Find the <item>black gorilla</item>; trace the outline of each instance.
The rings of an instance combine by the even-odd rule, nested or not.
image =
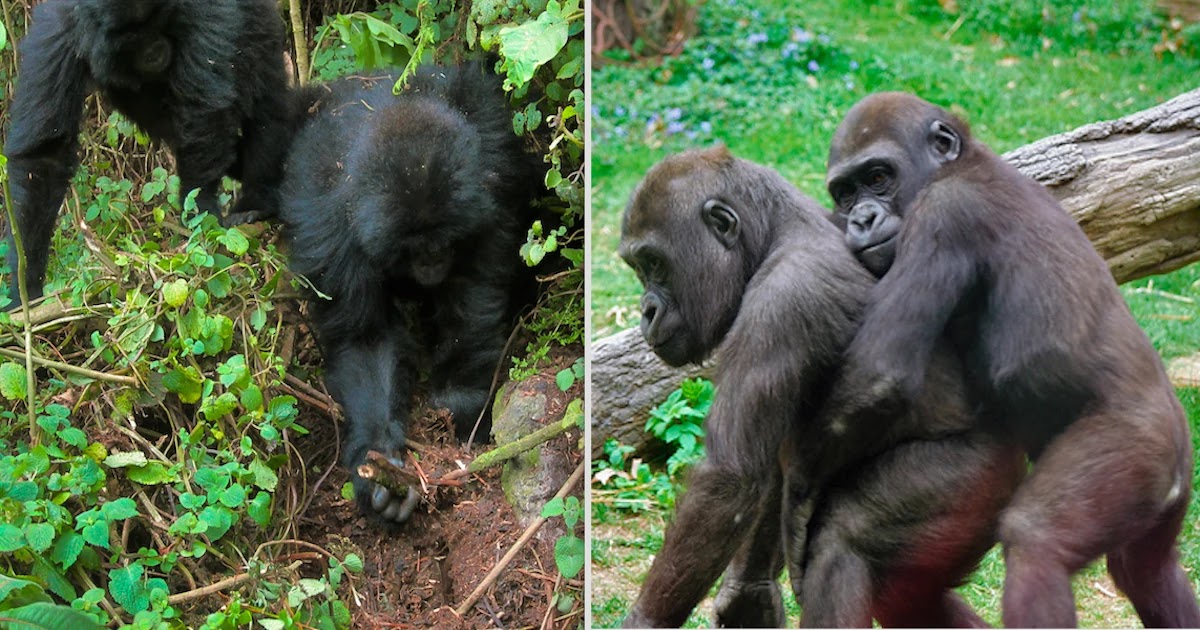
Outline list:
[[[228,226],[274,215],[278,206],[277,191],[289,138],[283,26],[274,0],[49,0],[35,7],[29,31],[19,46],[20,69],[5,149],[14,212],[27,254],[26,282],[31,300],[41,296],[52,234],[65,189],[77,163],[78,136],[84,97],[98,88],[114,107],[175,152],[183,191],[199,188],[197,207],[208,212],[218,212],[217,195],[222,175],[231,175],[244,183],[241,197],[225,221]],[[16,247],[10,232],[8,261],[14,275],[9,295],[18,303]]]
[[[1107,267],[1080,228],[1044,188],[1012,167],[971,135],[966,125],[948,112],[907,93],[873,94],[854,106],[836,131],[829,154],[827,186],[847,224],[847,243],[881,279],[872,292],[860,329],[847,352],[845,377],[831,396],[829,416],[850,434],[867,440],[925,389],[936,341],[947,336],[966,366],[967,383],[987,425],[1018,440],[1035,460],[1032,476],[1021,485],[1000,521],[1006,562],[1003,614],[1005,625],[1067,627],[1077,620],[1069,577],[1103,554],[1115,584],[1129,597],[1145,626],[1198,627],[1200,614],[1192,584],[1179,563],[1175,541],[1187,510],[1194,471],[1187,419],[1155,350],[1130,314]]]
[[[296,135],[281,191],[285,235],[290,242],[290,267],[328,299],[312,299],[312,314],[325,355],[328,385],[348,416],[343,461],[351,471],[360,505],[390,521],[404,522],[415,508],[416,496],[394,497],[385,489],[359,478],[355,471],[372,449],[402,461],[411,393],[418,375],[419,359],[427,353],[431,362],[432,404],[451,410],[461,436],[469,432],[485,403],[514,313],[529,281],[517,252],[532,217],[531,202],[541,190],[537,156],[526,154],[512,128],[511,115],[497,77],[474,64],[458,67],[423,67],[400,96],[392,95],[394,77],[352,78],[303,90],[300,107],[314,113]]]
[[[781,528],[787,533],[787,558],[795,591],[803,594],[804,624],[822,627],[869,625],[873,617],[886,625],[982,625],[982,621],[952,591],[994,542],[997,518],[1023,473],[1023,452],[977,429],[961,376],[961,365],[949,351],[934,352],[928,381],[911,410],[880,426],[874,440],[862,446],[836,424],[823,424],[820,409],[837,380],[844,350],[851,341],[874,280],[842,244],[841,234],[822,209],[771,170],[736,158],[722,147],[670,156],[651,169],[633,194],[623,219],[620,253],[643,283],[641,332],[656,354],[671,365],[701,361],[715,352],[717,394],[705,424],[707,457],[693,469],[664,543],[624,624],[629,627],[678,626],[728,565],[716,606],[721,625],[770,626],[784,621],[777,578],[783,567]],[[818,469],[824,452],[855,455],[857,465]],[[811,522],[803,507],[813,506]]]

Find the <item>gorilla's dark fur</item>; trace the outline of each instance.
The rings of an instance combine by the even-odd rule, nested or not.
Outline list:
[[[303,90],[299,107],[312,113],[295,138],[282,189],[282,212],[290,247],[291,267],[329,299],[312,299],[312,313],[325,356],[328,385],[345,410],[348,424],[342,458],[353,477],[360,505],[391,522],[405,522],[415,506],[415,494],[400,498],[356,476],[368,450],[376,450],[402,461],[411,396],[422,357],[429,355],[432,405],[450,409],[462,437],[469,432],[489,396],[490,386],[527,278],[517,251],[533,214],[530,203],[541,190],[537,156],[527,154],[512,128],[511,115],[497,77],[475,64],[458,67],[423,67],[399,96],[392,95],[394,77],[350,78]]]
[[[165,142],[176,156],[183,191],[199,188],[197,207],[208,212],[218,212],[217,194],[222,176],[229,175],[243,181],[242,196],[224,223],[237,224],[272,216],[278,207],[276,192],[289,139],[283,24],[273,0],[49,0],[35,7],[29,31],[19,45],[20,65],[5,149],[13,207],[27,256],[26,280],[31,300],[42,295],[51,238],[66,186],[78,162],[78,136],[85,95],[97,88],[113,106],[156,139]],[[17,302],[17,251],[10,232],[8,260],[13,276],[9,295]]]

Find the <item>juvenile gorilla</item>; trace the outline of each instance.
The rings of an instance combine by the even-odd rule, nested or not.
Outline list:
[[[51,238],[66,186],[78,162],[78,140],[84,97],[98,88],[110,103],[154,138],[166,143],[176,156],[183,191],[200,188],[196,202],[201,211],[218,212],[217,195],[222,175],[231,175],[244,183],[241,197],[225,221],[228,226],[274,215],[278,207],[277,190],[289,139],[283,27],[274,0],[48,0],[35,7],[29,31],[19,46],[20,67],[5,148],[13,207],[27,256],[26,281],[31,300],[42,295]],[[10,229],[8,262],[13,274],[9,296],[19,305],[16,247]]]
[[[732,560],[718,599],[717,621],[726,626],[779,626],[785,619],[776,581],[783,565],[781,527],[786,527],[790,568],[798,596],[802,594],[805,626],[869,625],[873,617],[886,625],[979,626],[983,622],[948,589],[963,580],[994,541],[997,516],[1023,474],[1023,454],[977,430],[965,400],[958,362],[948,353],[940,353],[924,395],[910,412],[881,427],[874,459],[853,470],[830,470],[817,494],[811,522],[804,522],[800,504],[809,500],[808,487],[792,487],[800,456],[810,449],[860,450],[858,445],[844,443],[841,427],[817,424],[817,412],[837,376],[842,354],[853,336],[874,278],[851,257],[829,215],[770,170],[738,159],[722,147],[671,156],[653,168],[634,193],[624,217],[620,253],[644,285],[641,329],[648,344],[670,365],[702,361],[717,349],[716,397],[705,425],[707,458],[695,467],[666,538],[625,624],[629,626],[679,626]]]
[[[476,64],[459,67],[425,67],[417,71],[402,95],[391,94],[395,77],[351,78],[303,90],[301,108],[313,113],[296,136],[281,191],[285,236],[290,242],[290,266],[325,297],[311,300],[312,313],[326,361],[326,383],[346,411],[347,427],[342,462],[350,469],[360,506],[395,524],[408,520],[416,504],[416,494],[400,498],[356,475],[369,450],[381,451],[402,464],[410,399],[423,355],[430,355],[432,405],[450,409],[462,437],[469,433],[488,397],[492,379],[527,280],[518,251],[533,212],[529,206],[539,191],[538,159],[524,152],[521,139],[513,134],[510,112],[497,77]]]
[[[1156,352],[1129,312],[1105,264],[1077,225],[1042,186],[1020,173],[971,136],[965,123],[939,108],[906,93],[873,94],[852,108],[835,134],[829,158],[827,186],[847,224],[846,240],[858,256],[882,278],[872,293],[862,327],[849,348],[846,377],[831,398],[831,417],[853,435],[872,434],[891,421],[878,412],[913,402],[928,387],[930,360],[937,339],[947,335],[963,360],[972,397],[982,402],[984,424],[1016,438],[1035,459],[1034,469],[1002,516],[1000,531],[1007,566],[1003,604],[1004,623],[1012,627],[1073,626],[1077,620],[1069,577],[1104,553],[1115,584],[1129,596],[1145,626],[1200,627],[1200,612],[1190,582],[1179,564],[1175,544],[1189,500],[1193,469],[1188,424]]]

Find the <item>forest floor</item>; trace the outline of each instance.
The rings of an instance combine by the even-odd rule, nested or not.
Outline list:
[[[364,560],[364,570],[353,585],[353,627],[448,628],[516,627],[575,628],[582,613],[582,581],[560,585],[554,559],[555,528],[546,524],[467,613],[461,617],[454,612],[520,537],[526,526],[506,501],[500,481],[501,467],[493,467],[471,477],[462,487],[433,486],[411,520],[392,532],[360,513],[354,501],[342,497],[342,487],[350,479],[347,471],[337,463],[339,428],[327,418],[315,417],[307,423],[312,433],[294,443],[312,470],[328,471],[315,480],[310,472],[310,502],[296,522],[302,539],[341,555],[354,551]],[[415,413],[410,426],[411,441],[420,444],[420,467],[423,475],[434,480],[483,452],[477,445],[470,453],[456,439],[447,413],[426,408]],[[544,452],[557,449],[573,466],[581,460],[578,431],[570,431],[541,446]],[[555,605],[555,592],[572,591],[578,603],[563,614]],[[571,398],[563,393],[562,405]],[[572,493],[581,497],[581,488]]]

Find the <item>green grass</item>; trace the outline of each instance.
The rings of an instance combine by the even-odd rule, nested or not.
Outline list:
[[[679,57],[646,64],[609,63],[594,70],[592,85],[592,149],[591,274],[593,336],[601,337],[636,324],[640,284],[615,254],[621,213],[635,184],[649,167],[668,154],[721,141],[742,157],[772,166],[807,193],[828,204],[822,184],[828,141],[845,110],[868,93],[884,90],[909,90],[948,108],[969,121],[975,134],[999,153],[1094,121],[1112,119],[1152,106],[1196,87],[1200,69],[1200,27],[1169,28],[1147,2],[1082,1],[1079,11],[1036,0],[958,2],[963,14],[947,15],[934,0],[791,3],[780,0],[752,3],[710,0],[701,8],[697,33]],[[627,609],[661,539],[663,516],[652,513],[626,518],[611,517],[594,531],[593,614],[597,628],[616,624]],[[1165,359],[1194,354],[1200,347],[1200,264],[1132,283],[1122,288],[1136,318]],[[1127,601],[1115,591],[1100,562],[1073,580],[1082,626],[1127,626],[1138,623]],[[1004,567],[995,549],[961,592],[989,623],[997,624]],[[1180,541],[1181,558],[1195,584],[1200,576],[1200,500],[1195,495]],[[1193,426],[1194,442],[1200,422],[1200,390],[1182,389],[1178,392]],[[1157,53],[1154,46],[1166,37],[1183,44],[1178,53]],[[711,608],[700,608],[688,625],[705,625]]]

